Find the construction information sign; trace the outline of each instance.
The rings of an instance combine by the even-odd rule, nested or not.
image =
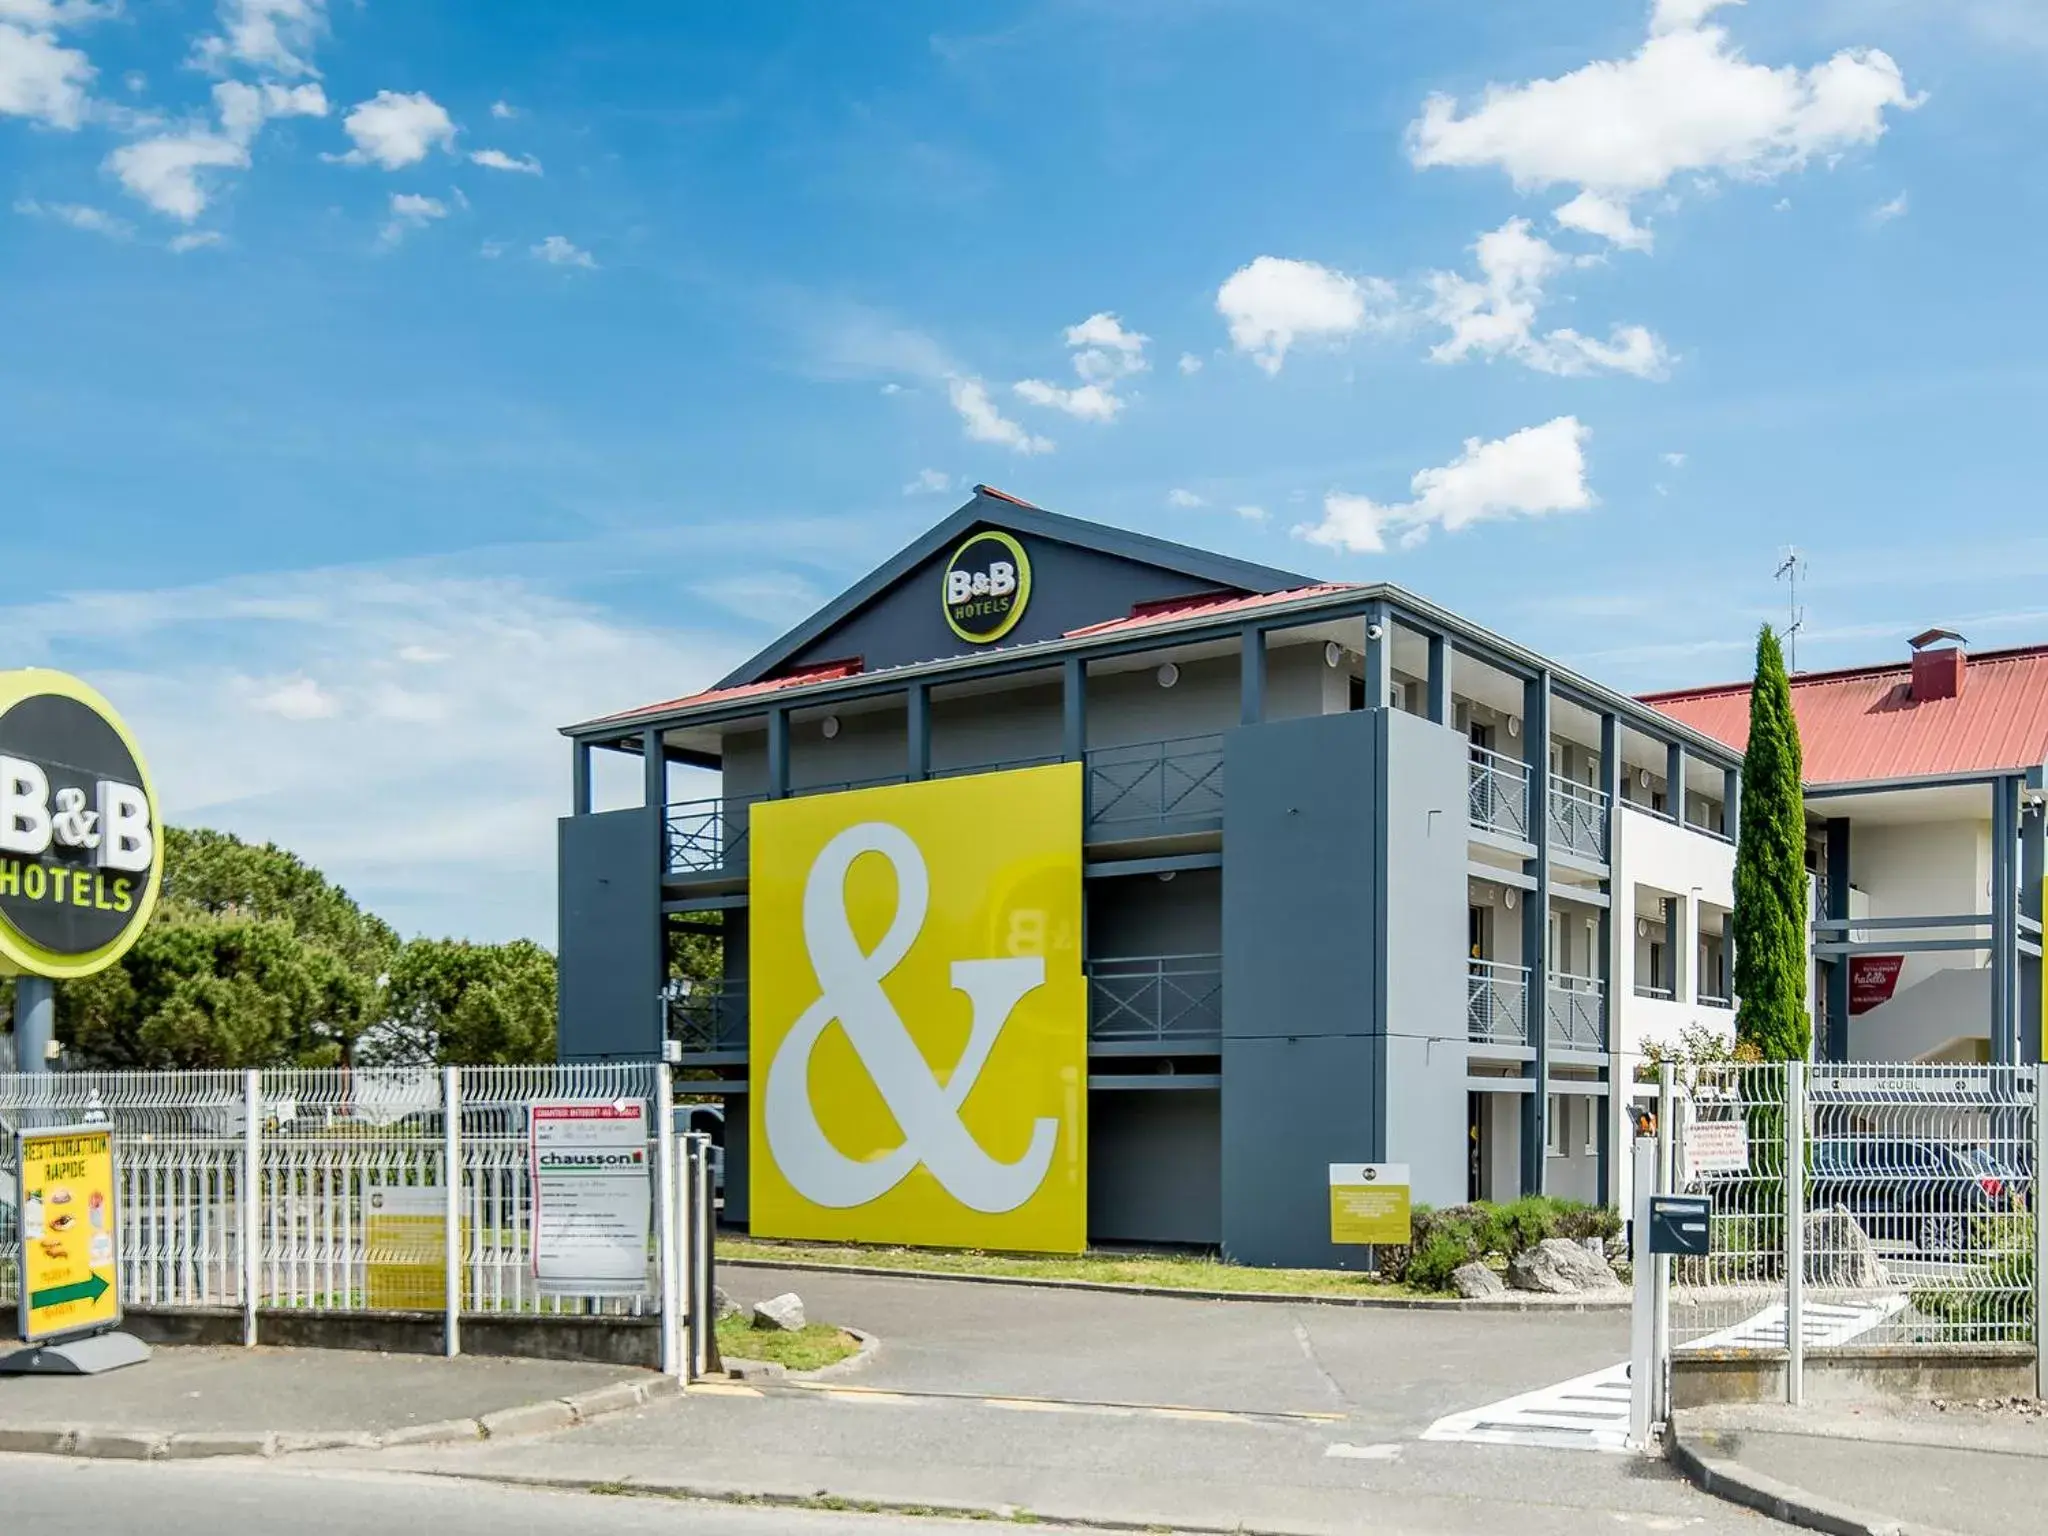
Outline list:
[[[636,1294],[649,1289],[651,1188],[649,1161],[650,1126],[644,1101],[536,1102],[530,1110],[530,1153],[533,1199],[533,1262],[537,1286],[542,1293],[579,1295]]]
[[[1407,1244],[1411,1239],[1411,1196],[1409,1167],[1405,1164],[1329,1164],[1331,1240],[1334,1244]]]
[[[18,1137],[22,1266],[20,1292],[20,1334],[30,1343],[105,1329],[120,1322],[113,1133],[104,1126],[24,1131]]]

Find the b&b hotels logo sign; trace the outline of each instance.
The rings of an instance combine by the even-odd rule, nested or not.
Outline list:
[[[954,550],[944,572],[943,606],[948,625],[957,637],[975,644],[992,643],[1010,632],[1024,614],[1031,592],[1031,566],[1022,545],[1011,534],[988,529],[972,535]]]
[[[140,751],[112,706],[85,682],[55,671],[29,669],[0,673],[0,970],[67,978],[88,975],[118,960],[142,930],[158,894],[162,853],[156,801]]]
[[[1062,1252],[1085,1247],[1086,1000],[1081,970],[1081,768],[1062,765],[757,804],[751,824],[751,1224],[757,1235]]]

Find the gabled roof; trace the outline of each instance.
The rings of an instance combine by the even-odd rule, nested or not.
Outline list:
[[[1800,730],[1805,781],[1810,785],[1856,783],[2034,767],[2048,761],[2048,644],[1969,654],[1960,693],[1956,697],[1914,700],[1909,662],[1794,675],[1791,681],[1792,702]],[[1740,750],[1747,745],[1751,684],[1746,681],[1639,696],[1642,702]]]
[[[954,545],[978,525],[988,524],[1176,572],[1197,582],[1235,589],[1235,593],[1267,593],[1313,585],[1310,577],[1208,552],[1185,545],[1054,513],[985,485],[975,485],[973,497],[942,522],[921,535],[836,598],[717,682],[716,690],[761,683],[807,647],[881,595],[918,566]]]

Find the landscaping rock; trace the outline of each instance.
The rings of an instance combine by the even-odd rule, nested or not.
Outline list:
[[[1508,1285],[1513,1289],[1556,1295],[1572,1295],[1621,1289],[1621,1283],[1604,1257],[1569,1239],[1549,1238],[1509,1260]]]
[[[722,1320],[728,1317],[739,1315],[743,1310],[739,1305],[723,1287],[714,1285],[713,1292],[713,1302],[714,1320]]]
[[[1485,1263],[1474,1261],[1455,1270],[1451,1277],[1453,1287],[1461,1298],[1471,1299],[1505,1293],[1506,1286],[1500,1277]]]
[[[1845,1207],[1837,1205],[1831,1209],[1813,1212],[1806,1217],[1804,1231],[1805,1279],[1812,1284],[1850,1288],[1877,1288],[1887,1285],[1887,1275],[1871,1241]]]
[[[805,1309],[800,1297],[792,1291],[757,1303],[752,1311],[752,1326],[758,1329],[788,1331],[800,1331],[806,1324]]]

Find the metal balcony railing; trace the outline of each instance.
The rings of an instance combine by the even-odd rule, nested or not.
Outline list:
[[[1594,861],[1605,862],[1608,856],[1609,800],[1605,791],[1579,784],[1558,774],[1550,774],[1548,789],[1549,836],[1551,844]]]
[[[1675,999],[1675,991],[1670,987],[1641,982],[1635,982],[1633,989],[1635,996],[1652,1000],[1671,1001]]]
[[[1090,1040],[1097,1041],[1170,1043],[1221,1039],[1222,1029],[1222,967],[1220,954],[1099,958],[1085,962]]]
[[[1496,1044],[1526,1045],[1527,998],[1529,971],[1527,967],[1472,959],[1468,963],[1468,1037],[1474,1041]]]
[[[1223,736],[1205,735],[1089,751],[1086,755],[1086,813],[1088,827],[1138,831],[1147,823],[1219,822],[1223,813]]]
[[[759,795],[740,795],[672,803],[665,808],[666,870],[671,874],[744,873],[747,866],[747,842],[750,808],[766,797]]]
[[[1549,978],[1547,998],[1548,1041],[1553,1048],[1592,1051],[1604,1050],[1604,983],[1597,978],[1554,972]]]
[[[1701,1006],[1722,1009],[1732,1009],[1734,1003],[1730,997],[1716,994],[1702,993],[1697,1000]]]
[[[728,978],[723,981],[691,984],[684,991],[682,983],[672,983],[666,1001],[666,1030],[668,1039],[676,1042],[684,1056],[746,1051],[749,1039],[748,988],[743,978]]]
[[[1526,762],[1477,747],[1470,748],[1468,811],[1470,821],[1476,827],[1525,841],[1529,841],[1529,768]]]

